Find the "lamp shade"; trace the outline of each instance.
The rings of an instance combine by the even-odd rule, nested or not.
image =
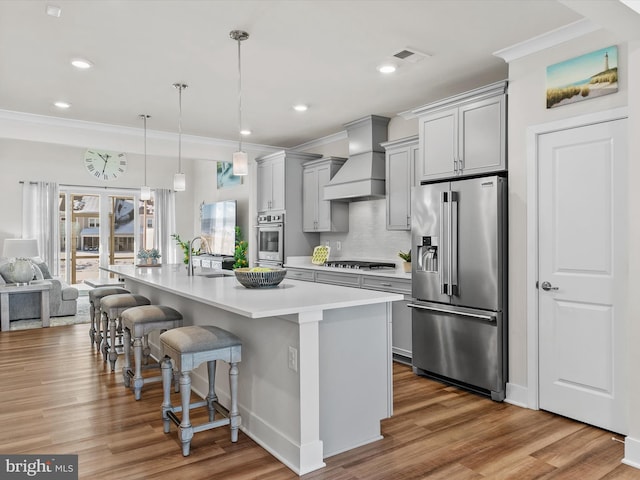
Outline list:
[[[4,242],[3,256],[9,258],[32,258],[39,255],[37,240],[35,239],[5,239]]]
[[[146,186],[142,186],[141,188],[140,195],[140,200],[150,200],[151,198],[151,192],[150,187]]]
[[[177,191],[185,191],[186,187],[186,178],[184,173],[178,173],[174,174],[174,190]]]
[[[232,167],[233,175],[240,176],[248,175],[248,157],[246,153],[242,151],[238,151],[233,153],[232,160]]]

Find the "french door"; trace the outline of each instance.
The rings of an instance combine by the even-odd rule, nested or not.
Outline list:
[[[140,201],[136,190],[100,189],[85,187],[68,187],[60,186],[60,228],[61,238],[60,273],[68,283],[79,284],[85,280],[100,277],[100,267],[112,264],[135,264],[137,249],[142,248],[150,248],[149,243],[153,244],[153,201]]]

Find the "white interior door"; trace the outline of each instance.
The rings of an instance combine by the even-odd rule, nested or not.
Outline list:
[[[626,123],[623,119],[540,135],[538,140],[539,196],[539,291],[539,404],[541,408],[622,434],[626,433],[626,390],[624,382],[624,324],[627,253],[626,240],[626,186],[627,156]]]

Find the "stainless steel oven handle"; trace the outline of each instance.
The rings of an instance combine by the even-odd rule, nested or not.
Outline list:
[[[460,311],[453,311],[436,307],[432,307],[411,303],[406,305],[411,308],[415,308],[419,309],[451,314],[465,316],[482,319],[492,323],[497,323],[497,318],[493,315],[488,315],[478,314]]]

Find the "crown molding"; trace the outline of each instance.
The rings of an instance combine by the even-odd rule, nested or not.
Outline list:
[[[303,143],[292,148],[292,150],[307,150],[322,146],[346,139],[348,138],[346,130],[342,131]]]
[[[509,47],[493,52],[493,55],[503,59],[507,63],[555,46],[560,44],[580,37],[600,29],[600,26],[588,19],[585,18],[559,28],[537,36]]]
[[[143,134],[143,128],[122,126],[25,113],[0,109],[0,138],[8,138],[73,146],[110,148],[117,151],[124,150],[133,153],[144,153],[139,141]],[[186,157],[213,159],[212,151],[232,151],[238,147],[238,141],[182,134],[182,141]],[[155,152],[153,142],[150,149],[151,154],[166,155],[175,155],[174,147],[178,140],[178,133],[153,130],[148,130],[147,138],[155,142]],[[243,149],[260,156],[283,149],[279,147],[243,142]]]

